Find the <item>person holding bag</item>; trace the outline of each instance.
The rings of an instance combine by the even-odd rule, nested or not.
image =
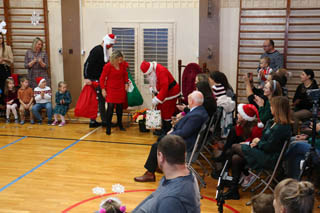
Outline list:
[[[102,96],[105,98],[108,105],[106,116],[106,134],[109,135],[111,134],[111,124],[114,108],[116,106],[117,119],[117,123],[121,131],[126,131],[122,124],[123,103],[125,103],[127,98],[126,93],[128,89],[128,75],[127,70],[128,66],[129,66],[127,62],[123,61],[123,54],[119,50],[115,50],[112,54],[110,58],[110,62],[109,62],[104,66],[103,71],[100,77],[100,87],[102,91]]]
[[[180,95],[180,89],[179,85],[175,80],[172,75],[167,68],[156,62],[151,62],[143,61],[140,66],[140,68],[143,73],[149,81],[150,87],[151,92],[154,96],[152,100],[152,105],[157,107],[157,109],[161,111],[162,124],[162,128],[160,131],[156,131],[154,134],[159,136],[164,135],[171,129],[171,119],[176,109],[176,105],[177,99]]]

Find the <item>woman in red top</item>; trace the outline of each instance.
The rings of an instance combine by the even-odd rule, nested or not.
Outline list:
[[[250,143],[254,138],[261,138],[263,129],[263,124],[260,120],[258,111],[254,105],[250,104],[239,104],[237,108],[238,109],[237,122],[235,126],[230,131],[227,138],[226,143],[224,146],[222,154],[219,157],[212,159],[218,162],[224,161],[228,154],[228,151],[231,151],[231,148],[233,144],[244,142]]]
[[[123,54],[119,50],[115,50],[112,54],[110,58],[110,62],[105,65],[102,73],[100,77],[100,86],[102,90],[102,94],[106,99],[107,104],[108,102],[108,107],[106,115],[106,134],[109,135],[111,134],[111,124],[114,107],[116,104],[116,109],[118,125],[121,131],[125,131],[125,130],[122,124],[122,119],[123,103],[125,103],[127,97],[126,95],[126,91],[128,87],[128,72],[127,74],[128,63],[123,60]]]

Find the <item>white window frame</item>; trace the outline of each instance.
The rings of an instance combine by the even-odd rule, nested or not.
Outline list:
[[[176,36],[176,26],[175,22],[162,21],[148,22],[129,22],[131,21],[125,22],[109,21],[105,24],[107,25],[108,32],[112,32],[112,28],[134,28],[135,34],[135,55],[134,53],[135,61],[135,67],[131,68],[135,70],[135,81],[140,91],[148,89],[148,85],[144,83],[144,79],[143,75],[140,70],[140,63],[144,60],[143,35],[143,30],[145,29],[168,28],[168,69],[177,80],[178,76],[176,62],[176,48],[175,44]]]

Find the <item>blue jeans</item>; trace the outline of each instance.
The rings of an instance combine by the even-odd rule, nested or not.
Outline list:
[[[310,150],[311,146],[307,141],[293,141],[290,145],[287,152],[285,156],[287,162],[288,168],[288,176],[291,178],[297,179],[298,180],[300,173],[300,162],[305,159],[305,154]],[[319,154],[320,153],[320,149],[315,151]]]
[[[38,121],[42,121],[42,119],[39,110],[40,112],[40,110],[45,108],[47,113],[48,121],[50,122],[52,119],[52,107],[51,102],[46,102],[48,103],[37,103],[32,107],[32,111],[34,116]]]

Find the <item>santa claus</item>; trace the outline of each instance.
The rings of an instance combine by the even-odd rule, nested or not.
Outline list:
[[[84,65],[84,81],[86,85],[97,84],[98,84],[99,79],[103,70],[104,65],[109,61],[109,54],[108,49],[110,49],[116,41],[116,36],[113,34],[107,34],[103,39],[102,43],[96,46],[91,50],[89,55]],[[101,93],[101,89],[98,85],[95,89],[97,94],[99,105],[99,110],[101,118],[102,124],[104,127],[106,124],[105,100]],[[96,122],[96,118],[92,118],[90,119],[89,128],[93,128],[97,127],[101,125],[100,123]]]
[[[171,118],[175,112],[177,99],[180,95],[180,89],[179,85],[175,80],[172,75],[167,68],[155,62],[150,62],[142,61],[140,68],[144,75],[146,75],[150,85],[150,92],[155,95],[152,100],[152,105],[157,107],[157,109],[161,111],[162,123],[162,127],[161,131],[156,131],[155,134],[157,135],[166,134],[171,128]]]

